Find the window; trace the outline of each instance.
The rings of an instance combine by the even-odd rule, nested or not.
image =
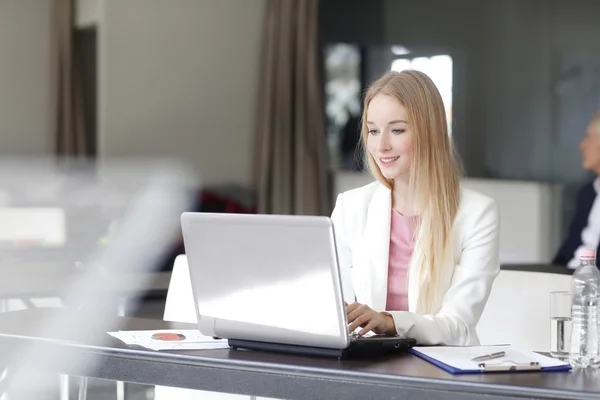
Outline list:
[[[404,57],[394,59],[391,64],[391,70],[396,71],[400,71],[408,69],[412,69],[420,71],[427,74],[433,81],[439,90],[445,106],[448,125],[449,134],[451,134],[452,128],[452,109],[453,65],[452,58],[448,55],[437,55],[429,57],[416,57],[412,58]],[[391,49],[395,54],[400,53],[395,49]]]
[[[358,137],[358,133],[350,135],[351,142],[347,144],[348,138],[345,132],[360,116],[361,106],[361,78],[360,73],[362,60],[360,48],[356,45],[341,43],[327,45],[325,52],[325,111],[327,119],[327,140],[332,168],[353,168],[354,156],[354,149]]]

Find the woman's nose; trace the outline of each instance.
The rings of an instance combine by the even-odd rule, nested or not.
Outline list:
[[[380,137],[378,149],[380,151],[386,151],[390,150],[391,147],[389,138],[387,134],[386,133],[382,133]]]

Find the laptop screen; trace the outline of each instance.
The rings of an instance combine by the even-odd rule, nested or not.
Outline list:
[[[219,332],[219,327],[247,336],[240,339],[277,341],[287,335],[314,339],[318,342],[328,337],[339,338],[346,334],[342,316],[343,308],[331,223],[327,217],[225,214],[190,214],[188,219],[182,218],[185,247],[200,318],[214,318],[218,336],[227,337],[227,332]]]

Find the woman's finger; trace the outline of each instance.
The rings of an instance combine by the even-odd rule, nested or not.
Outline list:
[[[361,304],[359,303],[353,302],[355,303],[350,304],[346,306],[346,313],[348,314],[353,311],[357,309]]]
[[[352,332],[357,329],[357,328],[363,324],[368,323],[370,318],[368,314],[362,314],[355,319],[354,322],[349,325],[349,330],[347,331]]]
[[[358,308],[353,311],[347,314],[347,322],[350,323],[354,322],[358,317],[364,314],[365,314],[365,310],[361,308]]]
[[[369,323],[360,331],[359,331],[358,335],[362,336],[366,334],[370,331],[374,329],[375,329],[378,324],[377,320],[375,319],[371,319]]]

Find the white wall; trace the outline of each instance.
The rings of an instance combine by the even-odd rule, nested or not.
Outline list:
[[[0,0],[0,154],[47,154],[52,151],[53,142],[52,91],[52,79],[51,36],[52,0]]]
[[[261,29],[265,0],[134,0],[106,1],[102,2],[99,38],[99,88],[100,94],[99,117],[99,152],[105,155],[163,155],[177,157],[189,162],[196,168],[204,183],[251,183],[252,147]]]

